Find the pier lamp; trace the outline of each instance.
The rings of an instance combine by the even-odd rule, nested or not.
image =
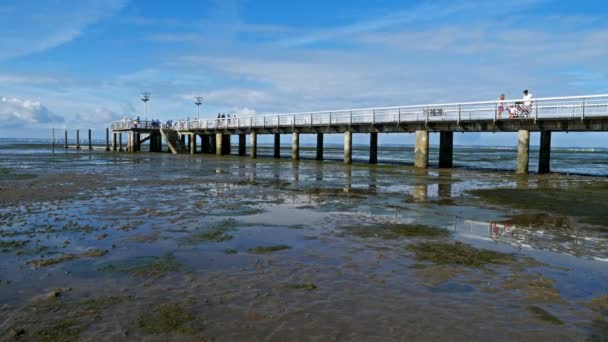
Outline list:
[[[150,99],[150,95],[152,95],[148,92],[143,92],[145,93],[142,93],[141,101],[144,102],[144,107],[145,121],[147,121],[147,103]]]
[[[201,119],[200,118],[200,106],[202,103],[203,97],[195,97],[195,102],[194,102],[197,107],[197,120]]]

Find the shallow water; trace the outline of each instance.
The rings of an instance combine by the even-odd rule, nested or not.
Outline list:
[[[583,340],[607,337],[608,293],[608,222],[604,221],[608,196],[608,178],[558,175],[518,177],[510,172],[458,169],[421,171],[405,165],[343,165],[338,162],[292,161],[199,155],[80,153],[58,153],[53,155],[41,150],[15,153],[9,147],[0,151],[0,168],[5,176],[0,181],[0,339],[47,340],[129,340],[147,338],[182,340],[218,339],[319,340],[529,340],[549,337],[554,340]],[[425,234],[430,228],[450,231],[449,236]],[[481,248],[499,252],[496,261]],[[421,255],[424,245],[434,248]]]

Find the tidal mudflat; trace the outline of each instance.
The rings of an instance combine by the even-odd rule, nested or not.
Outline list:
[[[608,333],[608,180],[604,178],[560,175],[517,177],[511,173],[464,170],[417,170],[403,165],[343,165],[339,163],[203,156],[92,153],[4,154],[0,164],[0,340],[49,341],[104,340],[338,340],[606,340]]]

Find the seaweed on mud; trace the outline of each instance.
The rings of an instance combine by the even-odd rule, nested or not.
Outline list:
[[[184,267],[181,263],[177,262],[173,254],[169,253],[162,256],[141,256],[130,258],[125,260],[109,262],[103,265],[98,268],[99,271],[105,271],[122,273],[126,273],[135,277],[161,277],[171,272],[175,272],[180,270]]]
[[[60,263],[77,259],[91,257],[100,257],[105,255],[109,252],[107,250],[95,249],[91,249],[81,253],[76,254],[74,253],[64,253],[56,257],[51,258],[32,260],[27,263],[34,269],[51,266]]]
[[[4,168],[0,168],[0,181],[6,181],[25,180],[35,179],[38,176],[34,174],[16,173],[15,174],[14,170]]]
[[[192,335],[197,333],[202,329],[196,329],[191,323],[194,321],[195,317],[182,308],[180,305],[173,303],[167,303],[152,309],[151,313],[141,315],[137,321],[137,327],[147,334],[164,334],[171,333],[187,335]]]
[[[39,299],[34,301],[30,305],[32,310],[28,310],[28,312],[33,312],[33,316],[29,315],[21,321],[19,320],[9,329],[9,333],[15,338],[20,339],[50,342],[67,341],[75,341],[79,340],[79,335],[89,326],[94,322],[98,320],[103,311],[128,299],[124,296],[99,297],[87,299],[76,300],[69,298],[64,298],[62,289],[57,289]],[[50,321],[43,320],[45,316],[49,317]]]
[[[510,254],[501,253],[484,249],[478,249],[466,244],[459,242],[423,242],[412,244],[406,248],[414,253],[414,257],[418,260],[432,262],[436,264],[449,265],[458,265],[470,267],[481,267],[490,264],[508,264],[512,263],[516,260],[514,256]]]
[[[450,235],[449,231],[439,228],[418,224],[386,224],[378,226],[354,226],[343,228],[353,235],[363,238],[368,238],[395,239],[402,238],[425,237],[429,238],[446,237]]]
[[[233,249],[225,249],[224,252],[226,254],[237,254],[238,252],[237,250]]]
[[[318,287],[313,283],[301,283],[299,284],[287,284],[286,287],[291,289],[295,289],[312,290],[316,289]]]
[[[236,220],[230,219],[217,223],[209,228],[202,228],[198,229],[190,235],[181,239],[184,242],[191,244],[198,244],[202,242],[221,242],[230,240],[234,237],[230,234],[227,233],[235,228]]]
[[[30,242],[29,240],[21,240],[17,241],[13,240],[8,241],[6,240],[0,240],[0,253],[12,252],[13,251],[22,249],[22,248]]]
[[[537,188],[527,189],[501,188],[471,190],[469,193],[491,204],[503,206],[507,205],[513,208],[535,210],[567,216],[572,216],[580,218],[583,222],[600,226],[606,227],[607,224],[602,215],[596,214],[604,210],[606,201],[608,200],[608,192],[604,191],[606,187],[601,184],[587,184],[575,186],[546,189]]]
[[[588,308],[605,316],[608,316],[608,294],[604,294],[600,296],[593,298],[584,304],[588,307]]]
[[[564,322],[546,310],[537,306],[529,306],[527,309],[538,319],[543,321],[549,323],[556,325],[562,325],[565,323]]]
[[[259,246],[247,249],[249,253],[258,254],[265,254],[283,250],[286,250],[291,248],[291,246],[282,244],[281,245],[265,246]]]
[[[514,273],[502,284],[502,288],[506,290],[515,290],[525,295],[527,300],[535,302],[555,302],[557,303],[564,302],[554,285],[554,281],[548,278],[543,277],[539,274],[534,275],[525,273],[522,274],[518,273]]]

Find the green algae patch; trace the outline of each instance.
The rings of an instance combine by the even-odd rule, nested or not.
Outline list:
[[[537,306],[529,306],[527,309],[538,319],[545,322],[556,325],[564,325],[564,322],[546,310]]]
[[[71,253],[65,253],[55,257],[35,260],[28,262],[31,267],[35,269],[46,267],[65,262],[81,258],[100,257],[105,255],[109,252],[107,250],[95,249],[91,249],[81,253],[77,254]]]
[[[605,185],[594,183],[582,184],[574,186],[566,186],[558,188],[542,189],[535,188],[531,189],[497,188],[491,189],[478,189],[469,191],[469,193],[480,198],[485,202],[503,207],[506,205],[514,208],[534,210],[566,216],[572,216],[580,218],[583,222],[606,227],[607,224],[603,216],[597,214],[605,211],[605,204],[608,200],[608,193]]]
[[[526,299],[533,302],[546,302],[563,303],[564,301],[557,290],[554,286],[554,281],[548,278],[542,277],[541,274],[515,273],[502,283],[502,289],[516,291],[525,295]]]
[[[105,264],[98,268],[98,270],[111,272],[126,273],[135,277],[152,277],[154,278],[161,277],[171,272],[175,272],[180,270],[184,267],[181,263],[177,262],[173,254],[169,253],[159,257],[157,256],[140,256],[120,261],[110,262]]]
[[[447,237],[450,233],[446,230],[419,224],[386,224],[379,226],[360,226],[346,227],[345,230],[351,234],[363,238],[377,238],[389,240],[389,239],[408,238],[422,237],[431,238]]]
[[[286,250],[291,248],[291,246],[281,244],[283,245],[264,246],[260,246],[247,249],[249,253],[258,254],[265,254],[272,253],[277,251]]]
[[[598,297],[593,298],[584,304],[589,308],[594,311],[606,316],[608,316],[608,294],[605,294]]]
[[[300,284],[287,284],[286,287],[292,289],[311,290],[313,290],[317,288],[317,286],[313,283],[302,283]]]
[[[452,243],[446,242],[423,242],[410,245],[406,248],[413,252],[416,259],[422,261],[427,261],[442,265],[458,265],[470,267],[481,267],[490,264],[511,264],[516,260],[514,256],[510,254],[501,253],[483,249],[478,249],[463,243],[457,242]]]
[[[237,250],[233,249],[225,249],[224,252],[226,254],[237,254],[238,252]]]
[[[28,240],[0,240],[0,253],[4,253],[8,252],[19,251],[23,249],[30,241]]]
[[[181,241],[190,244],[198,244],[204,242],[222,242],[231,240],[234,237],[228,232],[234,229],[236,225],[236,221],[232,219],[229,219],[216,224],[209,228],[201,228],[194,231],[191,235],[181,238]]]
[[[15,173],[14,170],[4,168],[0,168],[0,181],[5,181],[24,180],[28,180],[33,179],[37,177],[37,175],[33,174],[27,174]]]
[[[143,332],[147,334],[168,334],[172,333],[176,334],[191,335],[198,333],[201,329],[197,329],[190,324],[194,321],[195,317],[177,304],[173,303],[165,304],[152,309],[151,313],[142,315],[138,318],[137,323],[138,328]]]

